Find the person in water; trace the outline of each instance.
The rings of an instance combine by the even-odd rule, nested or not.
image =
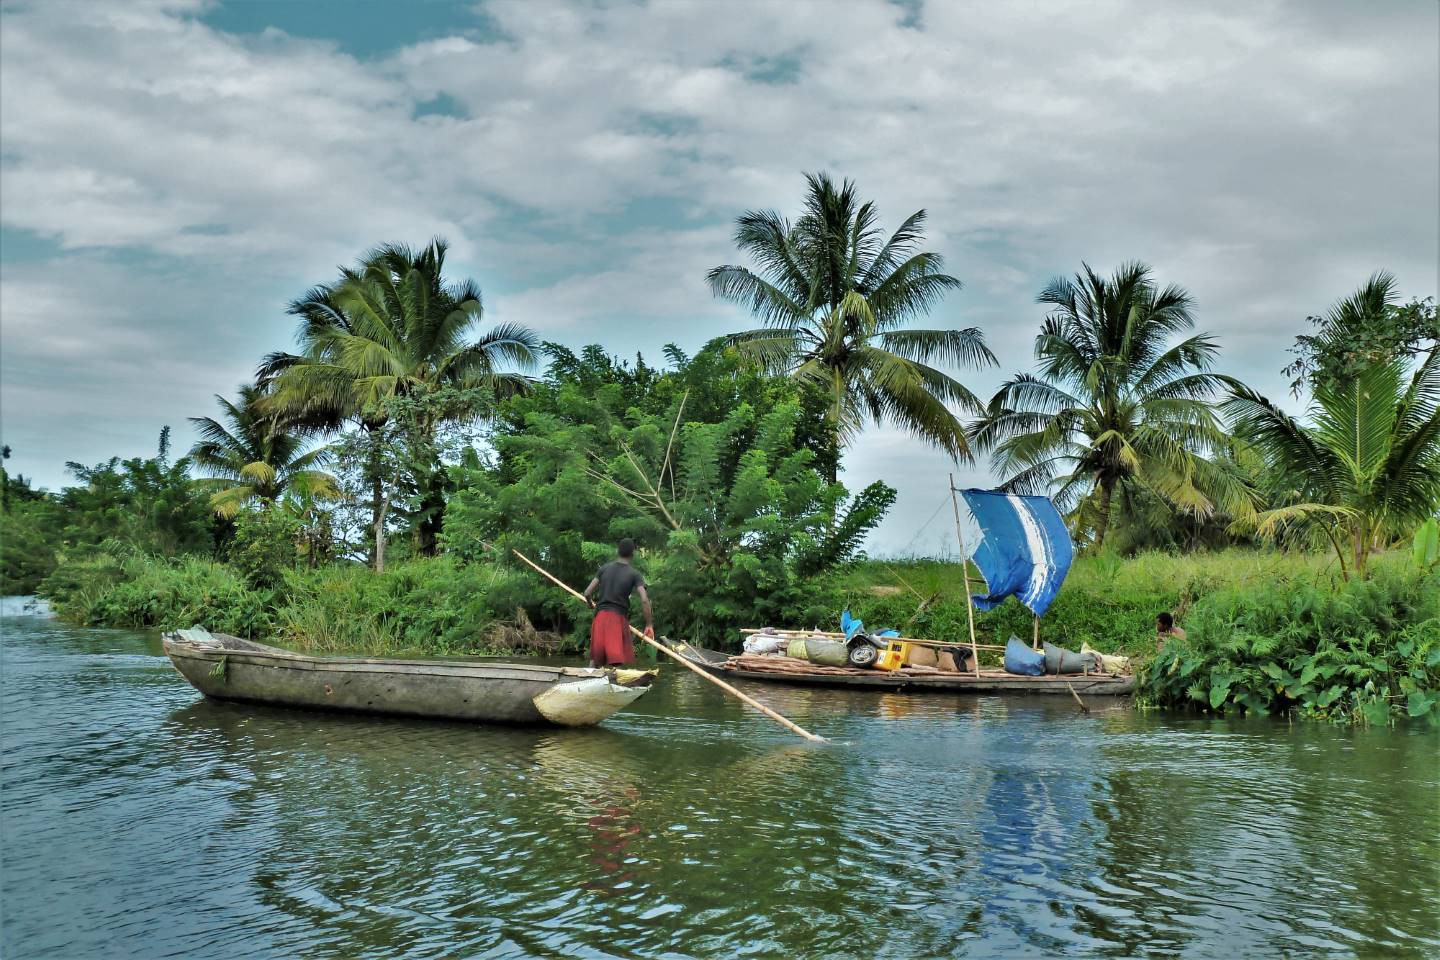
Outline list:
[[[635,545],[633,540],[626,538],[617,543],[617,559],[601,567],[584,592],[584,598],[596,610],[591,627],[590,667],[599,667],[633,663],[635,658],[629,627],[631,592],[638,592],[646,624],[645,635],[654,640],[653,614],[643,575],[632,564]]]
[[[1175,625],[1172,614],[1168,612],[1162,612],[1156,616],[1156,647],[1157,653],[1169,638],[1174,637],[1183,640],[1186,635],[1183,629]]]

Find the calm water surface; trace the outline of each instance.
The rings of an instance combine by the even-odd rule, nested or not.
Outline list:
[[[783,957],[1440,957],[1440,771],[1437,734],[1161,717],[1110,706],[1084,716],[1067,700],[903,696],[757,688],[770,703],[842,746],[811,748],[675,669],[637,706],[592,731],[496,728],[311,714],[205,702],[169,667],[153,634],[73,628],[38,616],[3,619],[3,954],[4,958]]]

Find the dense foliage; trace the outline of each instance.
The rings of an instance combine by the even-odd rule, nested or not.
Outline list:
[[[735,240],[752,266],[719,266],[708,277],[714,294],[748,306],[761,328],[718,338],[692,356],[666,346],[663,365],[612,357],[598,344],[575,352],[514,325],[483,326],[479,285],[445,275],[446,245],[383,245],[293,303],[298,350],[270,354],[219,418],[192,417],[202,435],[187,459],[170,460],[167,428],[155,457],[70,466],[77,482],[52,495],[0,470],[0,587],[51,596],[63,617],[90,624],[169,629],[194,623],[322,651],[458,653],[579,648],[587,616],[513,558],[518,550],[579,587],[625,536],[636,540],[662,635],[733,648],[743,625],[833,626],[846,605],[871,624],[958,643],[968,632],[963,580],[953,563],[866,563],[861,547],[896,498],[884,482],[853,492],[837,481],[844,445],[865,423],[890,422],[959,457],[987,450],[1009,489],[1049,493],[1066,511],[1083,556],[1040,628],[1044,638],[1150,658],[1145,697],[1160,704],[1376,721],[1387,715],[1435,716],[1437,512],[1440,507],[1440,372],[1432,302],[1399,303],[1393,280],[1379,273],[1298,339],[1292,372],[1312,402],[1298,419],[1219,371],[1219,344],[1193,329],[1194,304],[1182,287],[1158,285],[1142,263],[1053,281],[1039,296],[1049,310],[1036,340],[1037,372],[1013,377],[984,411],[951,370],[993,361],[979,329],[911,329],[958,282],[923,245],[923,210],[887,234],[851,184],[816,174],[795,222],[767,210],[741,216]],[[983,638],[1030,637],[1030,613],[1012,602],[976,618]],[[1164,610],[1186,619],[1190,637],[1156,654],[1152,622]],[[1332,543],[1340,564],[1314,549]]]
[[[1412,365],[1410,354],[1398,348],[1365,354],[1367,361],[1360,364],[1348,343],[1396,311],[1393,280],[1379,274],[1353,296],[1336,305],[1323,331],[1317,370],[1312,373],[1313,399],[1306,423],[1294,418],[1257,392],[1236,384],[1224,408],[1238,434],[1266,457],[1275,469],[1267,484],[1270,508],[1237,522],[1271,536],[1295,527],[1318,531],[1331,543],[1342,565],[1363,576],[1374,548],[1403,538],[1433,515],[1440,504],[1440,351],[1433,346]]]
[[[1145,694],[1156,703],[1252,714],[1296,713],[1303,717],[1384,724],[1395,714],[1440,721],[1440,576],[1393,568],[1381,570],[1369,580],[1347,582],[1339,590],[1301,580],[1284,584],[1227,588],[1208,596],[1191,611],[1185,640],[1171,639],[1145,671]]]
[[[1037,374],[1021,374],[1002,385],[971,432],[977,448],[990,452],[1007,491],[1050,494],[1062,509],[1073,511],[1075,532],[1103,548],[1119,492],[1129,509],[1139,497],[1165,504],[1185,516],[1206,519],[1219,510],[1248,513],[1249,493],[1226,458],[1231,444],[1210,401],[1225,381],[1212,371],[1219,349],[1211,335],[1193,332],[1191,295],[1178,286],[1157,287],[1146,264],[1131,262],[1106,279],[1087,266],[1073,278],[1056,278],[1040,293],[1039,302],[1053,308],[1036,339]]]
[[[543,387],[505,403],[493,441],[497,454],[493,466],[473,461],[455,468],[455,487],[444,535],[446,546],[458,556],[476,558],[514,548],[540,559],[556,574],[579,584],[612,555],[615,540],[630,536],[642,547],[639,564],[664,602],[658,626],[676,636],[716,642],[746,617],[782,622],[812,618],[825,606],[808,577],[851,558],[894,499],[894,490],[878,482],[853,497],[817,469],[816,446],[826,442],[822,422],[795,383],[749,370],[721,348],[709,348],[692,359],[670,349],[672,369],[659,373],[639,362],[632,368],[591,349],[583,363],[567,351],[550,346],[555,361]]]
[[[775,211],[750,211],[739,218],[734,242],[757,266],[724,265],[712,269],[706,277],[714,294],[747,307],[764,326],[724,337],[724,341],[768,371],[789,376],[824,397],[829,440],[823,461],[833,482],[841,446],[853,439],[867,422],[891,422],[958,458],[969,458],[969,444],[954,407],[973,413],[982,407],[971,391],[935,365],[992,365],[996,362],[978,328],[923,330],[905,326],[962,283],[944,271],[940,255],[921,250],[926,211],[915,212],[887,237],[880,227],[875,205],[861,201],[852,181],[837,184],[826,174],[808,175],[804,214],[793,224]]]

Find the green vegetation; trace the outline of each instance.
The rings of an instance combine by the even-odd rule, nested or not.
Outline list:
[[[384,568],[389,516],[398,487],[406,492],[416,550],[427,556],[436,553],[445,505],[446,484],[442,432],[447,425],[470,422],[487,414],[495,401],[524,392],[531,383],[522,374],[504,369],[507,364],[528,368],[535,362],[536,337],[527,328],[502,324],[470,340],[483,312],[480,288],[472,281],[448,282],[443,275],[447,245],[438,239],[419,252],[399,243],[380,246],[333,285],[316,287],[290,306],[290,313],[300,318],[300,355],[272,354],[261,364],[261,381],[274,388],[273,406],[305,424],[324,429],[350,420],[358,427],[351,446],[371,494],[371,561],[378,572]]]
[[[827,174],[809,175],[804,215],[792,225],[775,211],[751,211],[738,220],[735,243],[759,265],[759,274],[741,266],[717,266],[706,277],[715,295],[747,306],[765,326],[731,335],[722,340],[769,372],[787,375],[823,395],[830,436],[822,459],[834,482],[841,446],[853,439],[867,422],[892,422],[959,458],[970,456],[965,431],[952,406],[978,413],[981,402],[958,381],[930,364],[996,364],[978,329],[902,330],[907,320],[927,312],[946,292],[961,287],[961,281],[943,272],[939,255],[917,250],[923,239],[924,210],[914,213],[886,240],[873,203],[861,203],[850,180],[838,187]]]
[[[1440,577],[1394,565],[1365,581],[1351,580],[1337,589],[1304,581],[1227,587],[1208,596],[1192,610],[1186,639],[1170,641],[1148,666],[1144,682],[1144,695],[1156,704],[1265,715],[1293,711],[1302,717],[1383,724],[1395,713],[1440,723]]]
[[[1193,328],[1191,295],[1174,284],[1157,290],[1146,264],[1130,263],[1106,280],[1087,267],[1073,279],[1056,278],[1040,293],[1039,302],[1053,307],[1036,340],[1039,375],[1020,374],[1002,386],[972,431],[977,448],[991,452],[1005,488],[1023,493],[1050,493],[1061,510],[1074,510],[1076,532],[1103,549],[1118,491],[1127,501],[1144,494],[1190,516],[1208,517],[1219,508],[1239,514],[1251,512],[1250,492],[1225,458],[1231,444],[1211,402],[1226,380],[1210,371],[1220,351],[1212,336],[1200,332],[1171,345],[1172,338]]]
[[[291,421],[266,408],[264,391],[254,386],[241,386],[238,404],[218,395],[214,398],[221,407],[226,424],[209,417],[191,418],[201,437],[190,452],[190,462],[204,473],[199,480],[200,487],[211,490],[210,503],[220,517],[232,518],[248,504],[266,505],[290,493],[303,498],[332,498],[337,495],[334,478],[318,469],[329,452],[323,448],[304,450],[304,438]]]
[[[622,536],[636,539],[664,635],[732,647],[743,625],[833,626],[845,606],[872,625],[959,643],[967,636],[967,603],[958,566],[940,561],[867,562],[860,548],[896,498],[884,482],[853,492],[836,480],[844,447],[866,423],[891,422],[960,458],[989,451],[1006,489],[1050,493],[1065,512],[1083,554],[1041,626],[1042,638],[1140,657],[1145,701],[1154,705],[1378,722],[1389,716],[1439,717],[1436,513],[1440,506],[1440,363],[1433,301],[1398,302],[1392,280],[1380,273],[1298,339],[1289,372],[1312,402],[1298,419],[1220,371],[1220,345],[1193,329],[1195,307],[1182,287],[1159,287],[1143,264],[1053,281],[1038,298],[1051,309],[1036,338],[1037,373],[1012,378],[985,408],[947,370],[994,361],[978,329],[908,329],[959,284],[923,246],[923,210],[888,235],[851,184],[816,175],[794,224],[771,211],[742,215],[735,240],[756,267],[723,266],[707,275],[713,293],[751,308],[761,328],[718,338],[691,355],[666,345],[663,366],[613,357],[597,344],[576,352],[513,325],[483,328],[479,285],[444,276],[446,245],[384,245],[294,302],[298,352],[270,354],[220,419],[194,418],[202,436],[187,457],[171,462],[167,428],[155,457],[70,467],[77,483],[53,495],[0,472],[0,587],[50,596],[63,617],[88,624],[170,629],[195,623],[322,652],[465,654],[578,648],[584,613],[513,560],[519,549],[571,583],[582,584]],[[1013,602],[976,618],[984,640],[1031,636],[1030,613]],[[1154,616],[1169,609],[1189,634],[1154,651]]]
[[[1268,509],[1237,521],[1271,537],[1296,526],[1318,530],[1331,543],[1344,571],[1348,553],[1355,574],[1364,577],[1372,550],[1403,536],[1432,517],[1440,500],[1440,352],[1432,348],[1407,378],[1408,358],[1393,352],[1370,355],[1364,364],[1348,364],[1334,373],[1324,365],[1312,375],[1313,403],[1305,424],[1253,391],[1238,385],[1224,409],[1238,431],[1274,465]],[[1378,317],[1395,313],[1393,279],[1381,273],[1331,311],[1321,335],[1324,342],[1346,351]]]

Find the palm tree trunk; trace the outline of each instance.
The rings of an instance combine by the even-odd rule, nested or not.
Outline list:
[[[424,556],[435,556],[438,552],[438,537],[443,525],[443,514],[445,506],[444,494],[436,479],[432,477],[427,482],[427,490],[421,502],[421,515],[417,528],[417,544],[419,553]]]
[[[372,512],[370,525],[375,534],[374,540],[370,548],[370,563],[378,571],[383,568],[383,521],[382,517],[383,501],[383,481],[377,470],[372,479]]]
[[[1103,478],[1100,483],[1100,496],[1099,513],[1096,524],[1096,533],[1095,546],[1096,552],[1102,550],[1109,525],[1115,481],[1113,478]]]
[[[1353,536],[1353,567],[1356,577],[1361,580],[1365,580],[1368,557],[1370,552],[1371,533],[1364,520],[1357,520],[1352,528]]]

